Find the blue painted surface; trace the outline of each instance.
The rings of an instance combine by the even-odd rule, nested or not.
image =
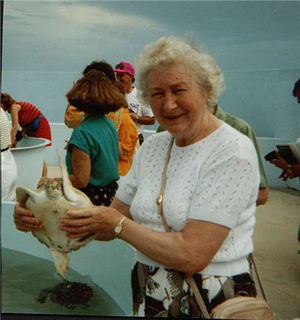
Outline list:
[[[3,59],[2,90],[9,92],[17,99],[30,101],[40,107],[51,122],[62,122],[66,103],[65,95],[74,80],[79,78],[84,67],[93,60],[105,59],[113,65],[122,60],[134,61],[136,56],[144,45],[164,35],[190,35],[215,57],[225,74],[226,89],[219,102],[224,110],[240,116],[250,123],[259,137],[273,137],[294,141],[300,134],[300,109],[291,93],[294,83],[300,76],[299,67],[300,45],[300,1],[294,1],[73,1],[17,1],[11,0],[4,3]]]

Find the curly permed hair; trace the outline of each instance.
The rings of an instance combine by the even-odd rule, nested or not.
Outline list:
[[[136,63],[139,73],[137,85],[140,97],[146,104],[149,104],[148,77],[151,70],[158,68],[167,68],[170,64],[177,63],[183,63],[190,71],[199,85],[208,95],[208,107],[212,107],[217,104],[218,98],[225,87],[223,74],[216,62],[211,56],[202,49],[186,40],[171,36],[169,37],[163,37],[157,40],[156,42],[145,47],[142,52],[138,55]]]

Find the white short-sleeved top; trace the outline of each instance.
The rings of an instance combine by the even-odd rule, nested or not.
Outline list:
[[[135,113],[139,116],[144,116],[153,117],[153,114],[150,106],[146,106],[141,103],[138,98],[137,93],[137,89],[134,87],[132,91],[128,94],[126,94],[126,99],[128,103],[129,107],[130,110]],[[136,123],[138,134],[142,134],[143,132],[143,125],[138,123]]]
[[[5,149],[11,145],[11,131],[10,124],[5,111],[0,106],[0,119],[1,137],[1,150]]]
[[[221,126],[206,138],[186,147],[178,147],[174,142],[167,170],[167,178],[164,194],[163,209],[168,225],[175,231],[182,231],[188,219],[203,220],[222,225],[230,228],[229,235],[208,266],[200,273],[215,275],[233,275],[248,271],[249,266],[246,258],[253,250],[253,243],[252,239],[255,222],[256,200],[259,187],[259,173],[257,156],[253,145],[250,139],[225,123],[223,121]],[[157,208],[156,200],[160,192],[162,172],[171,136],[167,131],[149,136],[135,156],[134,162],[130,171],[123,179],[116,194],[117,198],[129,205],[132,218],[140,224],[157,231],[165,231]],[[159,264],[137,251],[137,260],[143,263],[160,266]]]

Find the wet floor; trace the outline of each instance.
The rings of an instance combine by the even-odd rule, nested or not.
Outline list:
[[[290,189],[276,189],[271,190],[269,200],[266,205],[259,207],[257,211],[257,219],[255,235],[256,260],[270,304],[275,313],[276,320],[290,320],[300,318],[300,252],[300,243],[297,239],[298,229],[300,221],[300,192]]]

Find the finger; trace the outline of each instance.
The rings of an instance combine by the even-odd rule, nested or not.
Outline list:
[[[77,227],[77,228],[89,226],[91,223],[90,219],[81,219],[63,218],[59,220],[61,226],[68,227]]]
[[[43,226],[42,225],[40,226],[22,225],[16,225],[17,230],[25,232],[28,232],[39,231],[43,229]]]
[[[20,230],[33,231],[38,231],[43,229],[44,228],[42,224],[30,224],[26,223],[26,224],[22,222],[15,222],[16,227],[18,230],[22,229]]]
[[[67,234],[77,235],[77,237],[78,237],[84,234],[91,234],[91,230],[89,226],[73,227],[61,226],[60,229],[67,232]]]
[[[15,205],[14,213],[14,217],[21,216],[29,216],[33,217],[34,216],[32,212],[28,209],[20,206],[18,204],[16,207]]]
[[[18,219],[20,218],[16,218],[15,217],[14,222],[18,230],[20,228],[25,228],[25,229],[30,231],[33,230],[38,230],[43,229],[43,225],[42,224],[38,219],[34,218],[35,219],[30,218],[26,218]]]
[[[32,214],[30,212],[30,216],[29,214],[19,215],[14,216],[14,220],[17,221],[18,221],[31,224],[41,224],[41,221]]]
[[[90,209],[75,209],[73,210],[69,210],[66,212],[68,216],[76,218],[87,218],[92,217],[93,214],[91,213]]]

